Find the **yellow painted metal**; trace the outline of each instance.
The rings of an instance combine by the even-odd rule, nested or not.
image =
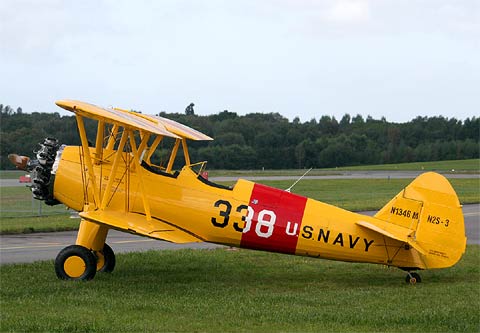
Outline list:
[[[160,239],[176,243],[184,243],[199,242],[203,241],[202,239],[192,233],[184,231],[174,226],[168,224],[157,219],[152,223],[146,220],[146,218],[143,214],[137,213],[127,213],[115,210],[109,210],[107,211],[97,211],[81,212],[80,215],[83,219],[90,221],[97,224],[103,224],[118,230],[131,232],[133,231],[137,234],[148,237]]]
[[[375,216],[377,218],[381,220],[386,221],[389,223],[404,227],[412,230],[416,230],[418,223],[420,214],[422,210],[423,205],[423,201],[419,200],[411,199],[405,196],[405,190],[403,190],[381,209]],[[392,215],[392,208],[396,212]],[[411,216],[404,216],[409,215]]]
[[[137,175],[140,186],[140,195],[142,199],[144,211],[146,216],[147,221],[151,221],[151,217],[150,206],[147,197],[146,189],[144,183],[142,175],[143,173],[143,169],[140,165],[140,157],[137,150],[135,141],[133,131],[127,131],[130,138],[130,144],[132,151]]]
[[[72,278],[78,278],[83,275],[86,269],[86,265],[82,258],[77,256],[72,256],[68,258],[67,258],[64,263],[64,270],[67,275]]]
[[[113,124],[113,126],[110,133],[107,145],[105,149],[106,150],[113,150],[116,139],[118,132],[119,127],[117,124]]]
[[[413,234],[414,230],[402,227],[385,221],[378,220],[368,222],[364,221],[360,221],[356,222],[356,224],[388,237],[408,244],[420,253],[424,255],[428,253],[418,244],[414,241]]]
[[[185,165],[187,165],[187,166],[191,164],[190,159],[190,158],[187,145],[186,139],[182,139],[182,146],[184,154],[185,161]]]
[[[101,270],[104,267],[105,263],[105,257],[101,251],[97,251],[96,250],[95,255],[97,258],[97,272]]]
[[[98,190],[96,186],[95,175],[93,165],[91,159],[87,136],[86,135],[85,128],[82,116],[76,114],[76,118],[82,144],[83,157],[85,161],[86,166],[89,177],[89,181],[92,185],[92,190],[94,198],[94,205],[96,208],[100,201]],[[88,189],[88,184],[87,187]]]
[[[123,152],[123,150],[127,141],[128,136],[128,132],[124,130],[122,133],[121,139],[118,148],[117,154],[115,156],[113,164],[111,168],[111,169],[106,187],[102,200],[100,207],[100,209],[105,209],[110,199],[113,183],[114,182],[116,173],[120,162],[122,158],[122,154],[118,152]]]
[[[148,133],[142,133],[142,139],[138,148],[138,153],[140,157],[139,160],[141,162],[145,153],[145,150],[146,148],[151,135],[147,132]]]
[[[252,181],[240,180],[230,188],[215,185],[201,178],[191,168],[186,140],[176,139],[165,173],[153,166],[144,168],[140,165],[143,152],[149,151],[142,158],[148,162],[164,136],[158,135],[148,148],[148,132],[142,132],[142,139],[137,148],[132,128],[124,129],[113,162],[105,161],[100,165],[88,164],[87,157],[95,153],[95,148],[85,147],[86,137],[81,116],[77,115],[82,143],[83,153],[91,184],[87,189],[86,196],[93,196],[95,183],[97,191],[104,192],[100,209],[81,212],[82,221],[76,243],[98,252],[103,248],[108,228],[113,228],[153,238],[182,243],[205,241],[233,246],[243,246],[242,240],[245,234],[241,229],[247,226],[246,214],[252,209],[252,218],[258,223],[260,213],[253,193],[256,186]],[[464,223],[460,204],[455,192],[445,177],[435,173],[424,173],[401,191],[374,216],[365,216],[311,199],[305,199],[298,223],[295,254],[337,260],[375,263],[405,268],[439,268],[453,266],[465,251],[466,242]],[[81,151],[78,147],[65,147],[55,177],[54,197],[73,209],[81,210],[85,202],[82,178],[77,176],[82,172]],[[186,164],[178,174],[171,173],[181,141],[186,158]],[[287,205],[280,207],[274,202],[264,209],[280,218],[283,212],[296,209]],[[271,188],[271,195],[289,199],[292,194]],[[100,182],[100,169],[108,175],[107,184]],[[258,225],[248,233],[265,233]],[[127,140],[130,140],[131,152],[124,151]],[[287,226],[282,235],[291,233]],[[111,131],[119,132],[121,126]],[[124,198],[128,199],[127,210]],[[273,223],[271,228],[278,228]],[[132,160],[135,167],[131,168]]]
[[[146,163],[151,164],[151,158],[163,138],[163,136],[161,136],[157,135],[152,144],[148,150],[147,156],[144,159]]]
[[[91,222],[83,219],[80,223],[79,230],[77,236],[76,245],[80,245],[85,247],[93,251],[99,251],[103,250],[103,249],[108,232],[108,228],[107,226]]]
[[[424,201],[415,235],[416,242],[426,250],[428,254],[424,258],[426,268],[436,268],[449,267],[458,262],[465,250],[466,242],[464,220],[462,211],[462,207],[453,188],[446,178],[439,174],[431,172],[427,172],[416,178],[410,185],[405,188],[405,196],[415,200]]]
[[[86,193],[84,193],[85,189],[82,178],[83,170],[80,161],[81,147],[75,146],[66,146],[62,153],[58,169],[55,175],[54,184],[54,197],[71,209],[78,211],[82,211],[85,204]]]
[[[401,267],[438,268],[451,266],[460,258],[465,249],[465,236],[461,207],[451,186],[442,176],[435,174],[425,174],[399,193],[398,200],[388,203],[389,208],[380,210],[377,217],[360,215],[311,199],[307,199],[296,249],[296,254],[339,260],[377,263]],[[235,222],[241,224],[243,213],[231,209],[229,226],[218,229],[211,224],[212,217],[220,218],[219,211],[224,207],[214,208],[218,200],[228,201],[234,208],[243,204],[248,206],[254,183],[240,179],[231,190],[214,187],[199,181],[195,172],[185,166],[176,178],[168,177],[143,170],[142,178],[145,189],[141,190],[139,177],[136,171],[130,174],[131,189],[137,189],[130,193],[131,212],[123,212],[121,198],[125,192],[125,183],[120,182],[106,187],[115,189],[107,210],[82,212],[81,217],[121,230],[132,231],[145,236],[177,242],[202,240],[234,246],[240,246],[242,235],[232,227]],[[81,193],[82,183],[79,177],[65,175],[80,170],[78,149],[67,147],[62,156],[55,182],[55,196],[69,206],[77,207],[82,200]],[[150,206],[152,221],[147,221],[142,193],[149,193],[146,198]],[[119,169],[114,174],[124,174],[126,166],[121,162],[116,168],[106,163],[105,168]],[[78,240],[82,244],[92,248],[92,241]],[[417,211],[413,202],[421,202],[421,210]],[[81,239],[90,239],[85,232],[80,231]],[[431,196],[431,190],[438,192]],[[123,161],[123,157],[116,160]]]
[[[171,153],[170,157],[166,170],[166,172],[171,172],[173,167],[174,162],[179,148],[180,143],[180,139],[177,139]]]
[[[204,134],[189,127],[174,121],[173,120],[158,116],[148,116],[155,119],[159,122],[163,124],[169,131],[183,138],[192,140],[196,141],[201,140],[213,140],[212,138]]]
[[[104,121],[98,121],[97,130],[95,152],[95,164],[97,164],[101,163],[102,158],[103,154],[103,150],[104,130],[104,125],[105,125]]]
[[[338,260],[375,263],[401,267],[435,268],[448,267],[456,263],[464,251],[466,242],[461,207],[455,194],[447,180],[441,175],[428,173],[421,176],[398,194],[397,200],[393,200],[374,217],[357,214],[311,199],[307,199],[296,247],[295,254]],[[199,181],[197,174],[188,167],[184,167],[176,178],[150,172],[138,166],[130,175],[131,191],[129,195],[131,204],[129,212],[125,212],[122,206],[126,183],[118,181],[106,187],[112,188],[111,203],[103,210],[81,212],[83,218],[105,226],[146,236],[176,242],[206,241],[234,246],[241,245],[242,234],[233,228],[234,224],[242,225],[242,218],[246,211],[238,212],[234,209],[242,205],[251,205],[250,199],[255,183],[240,179],[231,190],[216,187]],[[81,207],[82,180],[76,175],[80,169],[78,148],[66,147],[56,175],[54,196],[71,207]],[[229,202],[232,208],[229,217],[229,224],[224,228],[213,227],[212,218],[223,219],[218,213],[225,210],[225,206],[215,207],[217,200]],[[117,177],[125,173],[126,165],[119,162],[117,168],[107,163],[103,165],[105,172],[115,168]],[[79,243],[92,248],[91,231],[85,232],[81,231]],[[147,222],[142,191],[145,195],[150,207],[152,220]],[[145,189],[141,190],[140,181],[137,171],[141,169]],[[130,153],[118,153],[117,156],[123,156]],[[117,162],[126,159],[118,157]]]
[[[55,103],[61,107],[67,110],[86,117],[115,124],[133,129],[136,129],[160,135],[168,136],[174,138],[181,138],[173,133],[168,131],[162,124],[155,124],[132,113],[119,110],[102,108],[95,105],[79,101],[71,100],[60,100]]]
[[[140,113],[133,111],[129,111],[121,108],[115,107],[114,110],[120,111],[146,120],[152,123],[167,129],[170,132],[175,134],[182,138],[198,141],[199,140],[213,140],[212,138],[204,134],[189,127],[172,120],[158,116],[148,115]]]
[[[300,236],[297,246],[297,254],[316,256],[329,259],[378,263],[400,267],[436,268],[449,267],[456,263],[464,252],[466,243],[462,212],[455,193],[448,182],[443,176],[433,173],[426,173],[419,177],[402,191],[374,217],[364,216],[308,199],[302,224],[310,227],[313,235],[308,240]],[[359,239],[355,246],[351,247],[357,236]],[[373,241],[371,245],[366,252],[367,243]],[[445,226],[448,219],[449,225]]]

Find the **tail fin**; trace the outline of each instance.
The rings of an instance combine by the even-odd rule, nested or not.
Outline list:
[[[411,231],[411,245],[417,245],[419,249],[423,249],[423,258],[426,268],[436,268],[449,267],[455,264],[465,251],[466,243],[464,220],[462,207],[454,190],[448,180],[440,174],[429,172],[419,176],[377,213],[374,217]]]

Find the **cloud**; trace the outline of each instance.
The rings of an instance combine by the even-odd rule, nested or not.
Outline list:
[[[69,51],[68,46],[79,40],[94,39],[99,35],[110,34],[112,23],[99,13],[105,13],[107,8],[103,2],[67,2],[59,0],[46,0],[42,1],[28,0],[5,0],[0,2],[0,11],[2,15],[2,22],[0,26],[0,45],[7,46],[6,51],[1,56],[2,60],[35,64],[54,64],[64,60]]]
[[[340,1],[336,1],[331,3],[329,7],[326,8],[322,16],[324,20],[335,23],[352,24],[356,24],[366,22],[370,20],[371,15],[369,2],[364,0],[342,0]]]
[[[214,0],[203,1],[193,0],[95,0],[75,1],[53,0],[0,0],[0,60],[3,78],[0,88],[7,104],[22,106],[26,110],[49,110],[54,98],[63,97],[82,99],[104,105],[113,104],[148,110],[158,107],[169,111],[182,110],[193,100],[199,108],[211,112],[227,108],[237,111],[274,110],[289,116],[299,115],[302,109],[308,121],[316,111],[336,110],[340,113],[382,112],[402,105],[413,112],[426,110],[425,104],[415,107],[416,100],[432,102],[431,110],[458,110],[459,99],[465,102],[465,110],[478,110],[478,94],[462,95],[451,91],[473,91],[479,80],[480,1],[451,0],[248,0],[236,1]],[[449,96],[450,100],[434,105],[436,95]],[[356,104],[346,103],[354,99],[344,96],[358,96]],[[405,92],[399,97],[393,92]],[[409,100],[409,106],[400,103]]]

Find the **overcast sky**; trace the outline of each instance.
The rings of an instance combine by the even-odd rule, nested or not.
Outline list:
[[[345,114],[381,117],[393,122],[405,122],[419,115],[428,116],[440,115],[464,120],[480,114],[480,0],[474,0],[237,0],[134,0],[128,1],[108,0],[0,0],[0,103],[23,108],[24,112],[53,112],[61,110],[53,103],[58,99],[77,99],[103,106],[116,106],[151,113],[166,112],[183,112],[190,102],[195,103],[195,114],[212,114],[226,109],[241,114],[256,112],[277,112],[291,120],[296,116],[305,121],[325,115],[335,116],[339,120]]]

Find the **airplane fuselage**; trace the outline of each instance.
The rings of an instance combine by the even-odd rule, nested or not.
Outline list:
[[[240,179],[232,188],[212,183],[203,179],[188,167],[175,174],[162,172],[146,166],[136,170],[133,165],[125,163],[131,167],[120,166],[117,171],[106,210],[121,210],[144,216],[145,212],[142,194],[149,203],[152,218],[142,230],[136,230],[136,226],[116,228],[145,236],[162,239],[160,227],[156,228],[155,223],[159,221],[186,231],[198,240],[244,248],[346,261],[377,263],[401,267],[425,268],[417,253],[400,241],[383,237],[379,234],[359,226],[354,222],[363,221],[368,222],[376,218],[347,211],[343,209],[282,190]],[[84,186],[89,174],[82,169],[79,147],[67,146],[59,156],[54,180],[54,198],[77,211],[83,210],[86,204],[93,205],[93,187]],[[97,185],[100,189],[100,197],[105,194],[112,163],[106,159],[94,165]],[[131,158],[125,152],[124,159]]]
[[[50,205],[61,203],[79,212],[81,219],[75,244],[66,247],[60,251],[55,260],[55,270],[58,278],[69,280],[92,280],[97,272],[113,272],[116,263],[114,252],[106,242],[109,229],[115,229],[148,237],[177,243],[208,242],[243,248],[345,261],[383,264],[407,270],[406,282],[413,284],[421,280],[419,275],[411,270],[450,267],[459,261],[465,251],[466,243],[464,221],[460,203],[454,189],[446,178],[438,173],[427,172],[419,176],[403,189],[373,216],[366,216],[282,190],[240,179],[231,187],[213,183],[199,176],[207,162],[191,163],[187,141],[211,141],[211,137],[172,120],[118,108],[104,108],[76,100],[59,100],[56,105],[75,113],[81,146],[61,146],[55,138],[46,138],[41,144],[34,160],[13,154],[9,157],[14,164],[32,173],[32,195]],[[87,135],[84,118],[94,120],[97,129],[95,139]],[[169,158],[165,160],[163,144],[173,143]],[[182,170],[173,172],[174,164],[184,161]]]

